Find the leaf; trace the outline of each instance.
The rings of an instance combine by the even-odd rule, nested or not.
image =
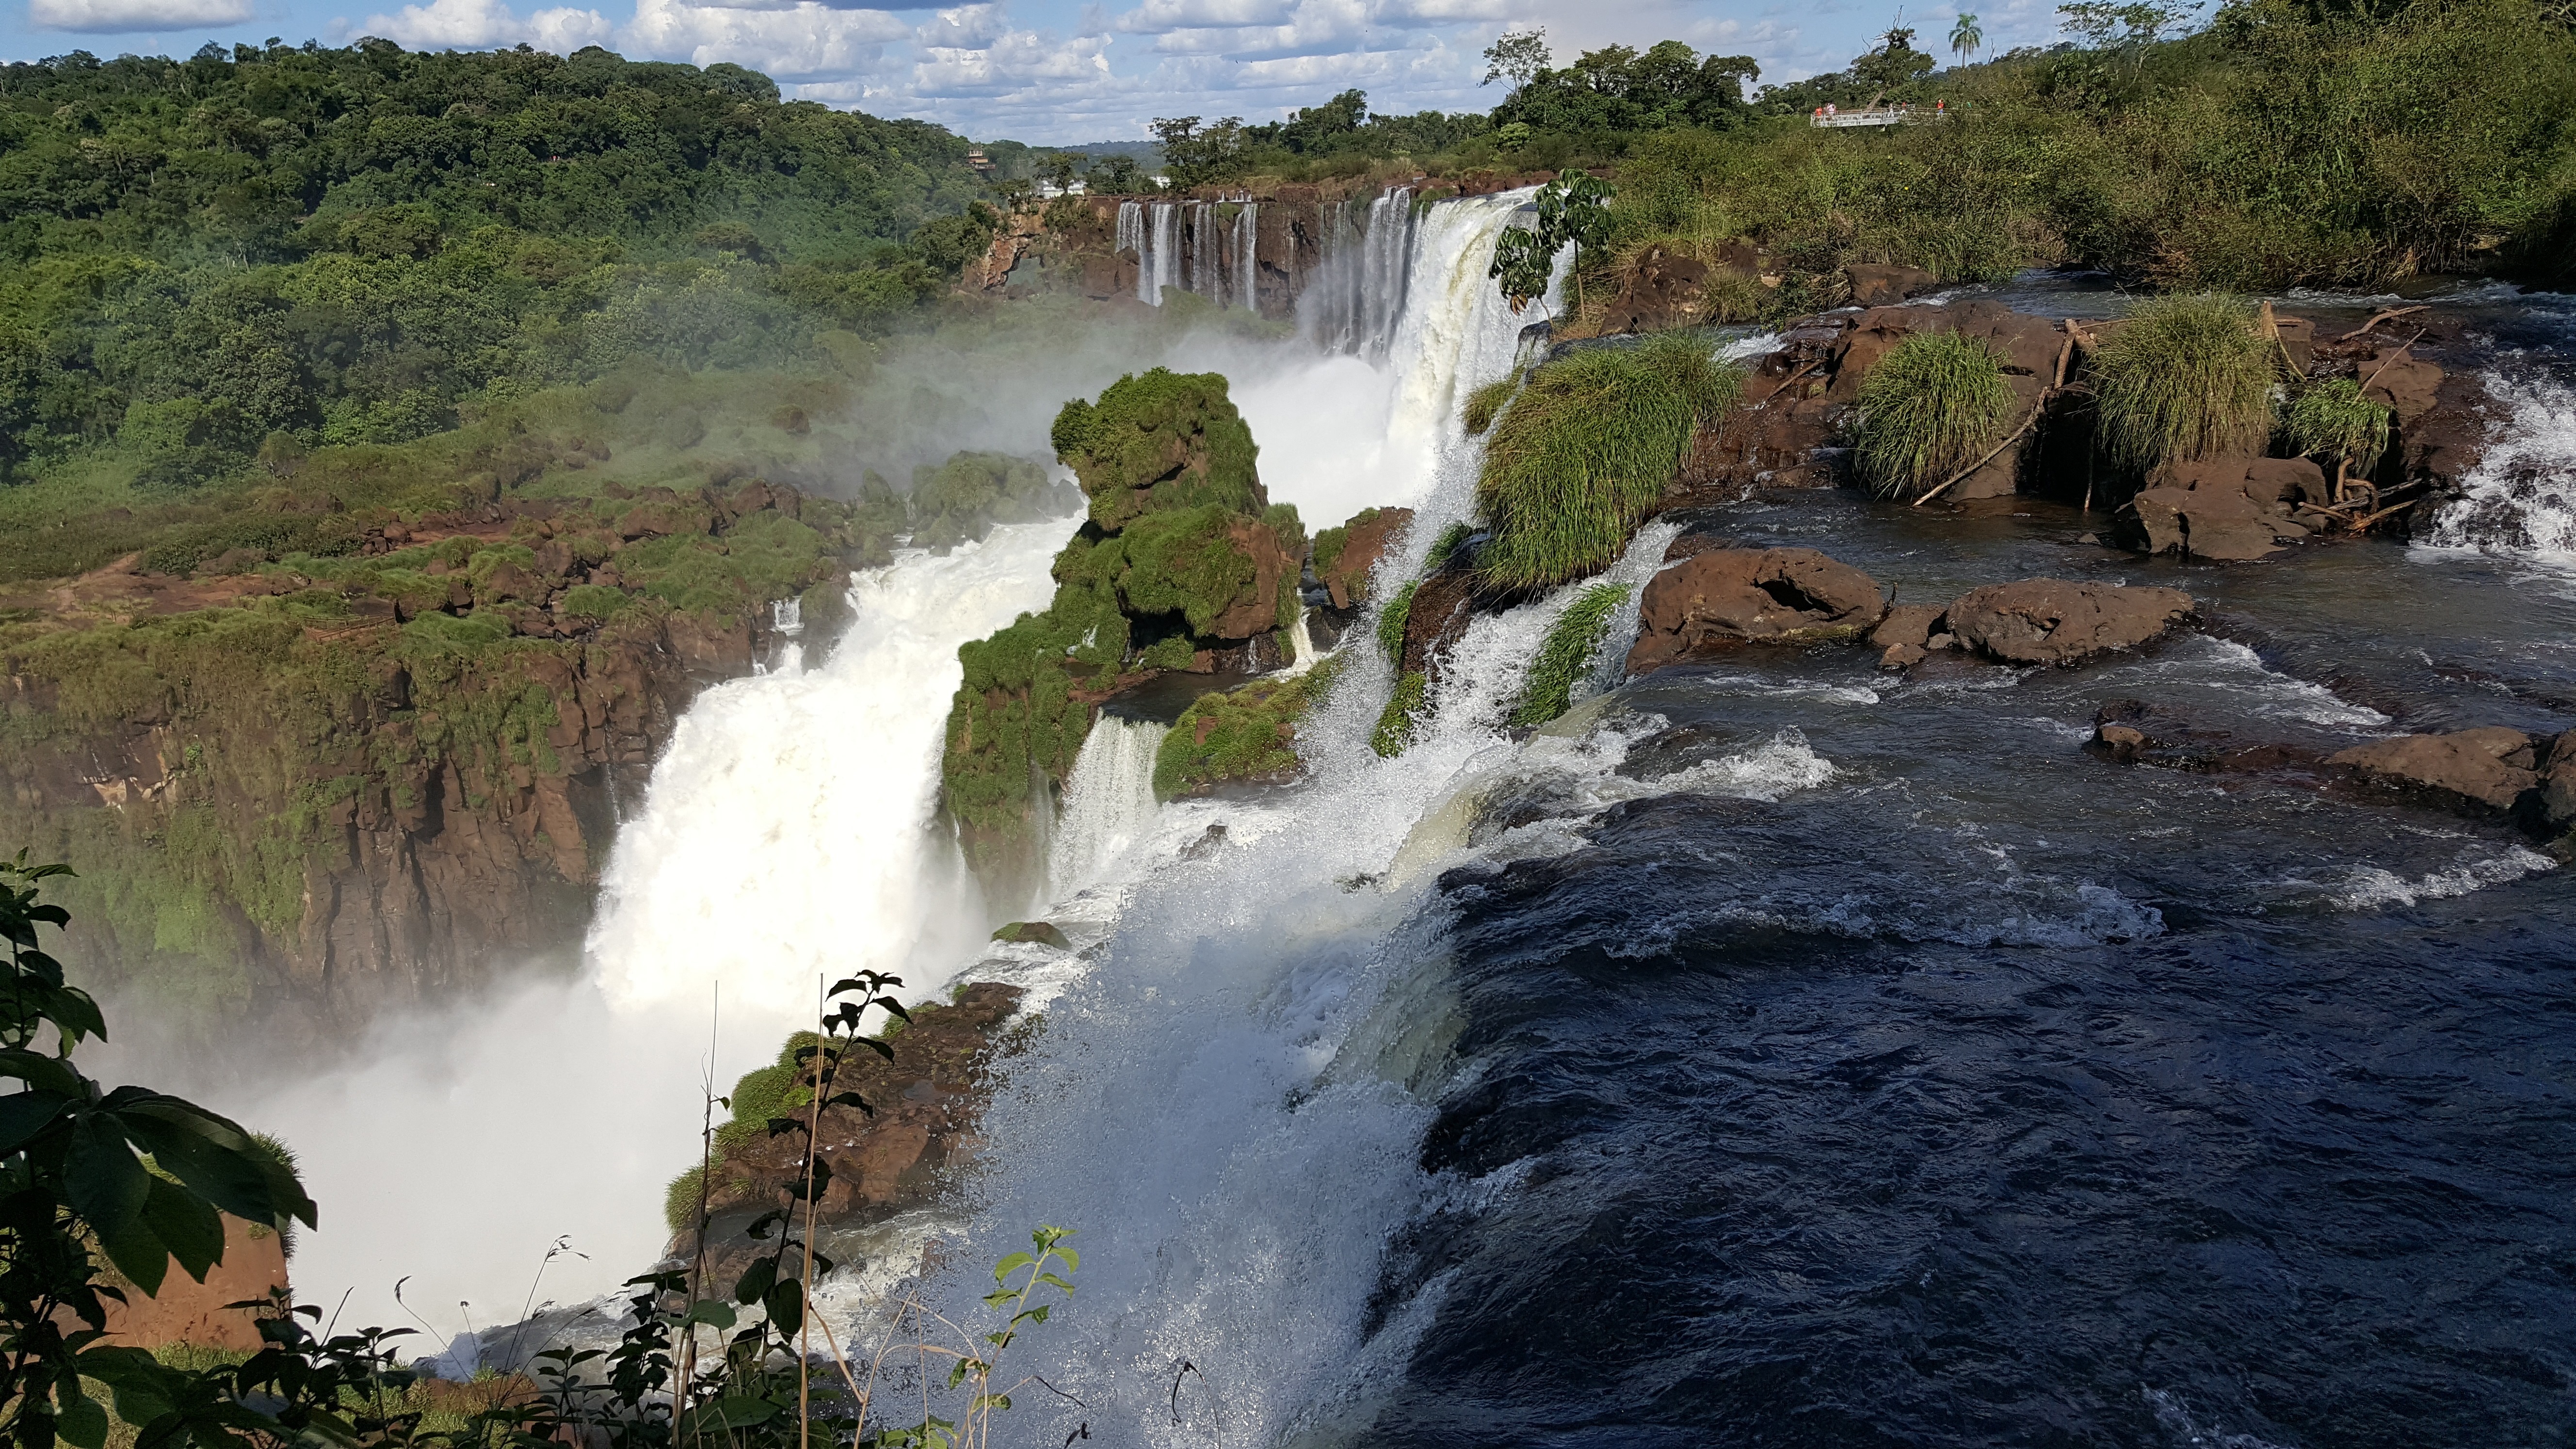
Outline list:
[[[764,1296],[764,1306],[770,1320],[782,1339],[793,1339],[804,1324],[804,1302],[801,1284],[791,1280],[775,1283]]]
[[[1012,1327],[1015,1328],[1024,1321],[1031,1321],[1042,1324],[1046,1322],[1052,1307],[1044,1304],[1018,1312],[1012,1319]]]
[[[56,1423],[56,1433],[62,1440],[78,1449],[103,1449],[109,1429],[109,1419],[104,1407],[95,1401],[84,1398],[68,1398],[61,1407]]]
[[[765,1257],[756,1260],[749,1266],[738,1281],[735,1291],[736,1300],[744,1305],[760,1301],[777,1280],[778,1262],[775,1257]]]
[[[1078,1271],[1079,1265],[1079,1254],[1074,1249],[1058,1247],[1053,1250],[1057,1257],[1061,1259],[1068,1271]]]
[[[0,1050],[0,1079],[26,1080],[33,1088],[68,1097],[83,1097],[82,1080],[68,1062],[42,1053],[21,1049]]]
[[[692,1410],[684,1422],[683,1434],[701,1433],[711,1429],[728,1429],[750,1427],[765,1423],[777,1415],[779,1406],[767,1400],[748,1396],[737,1395],[718,1399]]]
[[[992,1409],[1007,1410],[1012,1407],[1010,1398],[1006,1395],[985,1394],[976,1396],[970,1403],[970,1410]]]
[[[150,1179],[122,1132],[100,1114],[90,1114],[75,1121],[65,1164],[65,1192],[72,1210],[101,1235],[126,1228],[138,1219],[148,1193]]]
[[[720,1331],[733,1328],[736,1324],[738,1316],[733,1306],[718,1300],[700,1300],[692,1305],[681,1321],[682,1326],[704,1324]]]
[[[1017,1296],[1016,1290],[1006,1288],[984,1295],[982,1300],[986,1307],[997,1309],[1014,1300]]]
[[[993,1275],[997,1281],[1006,1281],[1008,1274],[1035,1261],[1027,1252],[1015,1252],[998,1261],[993,1270]]]
[[[219,1212],[201,1197],[180,1185],[149,1177],[149,1190],[141,1219],[190,1276],[202,1284],[210,1268],[222,1260],[226,1233]]]
[[[52,1093],[30,1090],[0,1097],[0,1154],[14,1152],[23,1147],[56,1119],[71,1102],[70,1098]]]
[[[1074,1288],[1069,1282],[1050,1272],[1038,1274],[1038,1281],[1050,1284],[1059,1288],[1069,1296],[1073,1294]]]

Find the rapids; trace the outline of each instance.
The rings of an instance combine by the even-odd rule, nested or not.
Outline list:
[[[700,699],[615,849],[583,984],[530,995],[439,1061],[388,1041],[365,1091],[297,1107],[315,1120],[406,1101],[385,1156],[494,1137],[489,1194],[427,1188],[386,1161],[308,1160],[322,1201],[393,1218],[347,1239],[318,1234],[298,1277],[335,1287],[436,1263],[478,1303],[512,1307],[547,1239],[578,1233],[542,1297],[599,1293],[658,1249],[659,1182],[691,1155],[710,985],[726,1002],[715,1082],[767,1056],[823,971],[896,967],[917,996],[965,979],[1019,982],[1043,1019],[986,1111],[984,1156],[950,1208],[827,1285],[823,1301],[850,1322],[929,1237],[969,1270],[933,1281],[959,1305],[1037,1222],[1078,1228],[1080,1295],[1013,1352],[1076,1402],[1027,1391],[1004,1421],[1010,1442],[1160,1445],[2560,1443],[2576,1372],[2576,899],[2557,863],[2499,825],[2265,781],[2104,764],[2079,748],[2104,700],[2152,699],[2253,739],[2335,747],[2410,729],[2576,726],[2576,595],[2556,559],[2576,462],[2556,301],[2503,298],[2505,438],[2481,484],[2415,549],[2366,542],[2234,570],[2146,560],[2094,547],[2072,509],[1936,516],[1831,492],[1750,501],[1646,528],[1613,573],[1640,584],[1682,526],[1828,550],[1919,601],[2036,574],[2189,588],[2213,625],[2138,655],[2066,672],[1951,663],[1890,677],[1861,649],[1758,653],[1622,680],[1633,600],[1573,713],[1532,736],[1502,723],[1566,590],[1478,620],[1456,646],[1416,745],[1386,761],[1366,741],[1393,680],[1363,626],[1347,636],[1342,683],[1302,728],[1303,783],[1156,805],[1149,784],[1159,725],[1104,718],[1065,791],[1045,901],[979,902],[931,816],[955,647],[1047,597],[1046,562],[1072,522],[1007,529],[943,559],[914,554],[854,585],[859,620],[822,663],[732,683]],[[1521,195],[1381,210],[1290,364],[1235,380],[1272,493],[1322,528],[1373,502],[1419,510],[1395,576],[1472,509],[1477,446],[1456,423],[1464,393],[1524,358],[1524,324],[1495,298],[1484,268]],[[1078,948],[981,944],[992,921],[1043,914]],[[1118,225],[1177,273],[1169,207],[1140,207]],[[488,1133],[516,1099],[561,1111],[558,1133]]]

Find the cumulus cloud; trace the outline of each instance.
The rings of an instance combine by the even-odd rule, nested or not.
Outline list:
[[[834,82],[881,73],[889,67],[885,46],[912,39],[913,27],[889,11],[836,9],[807,0],[760,10],[674,0],[638,0],[634,19],[619,38],[630,51],[705,65],[726,61],[759,70],[782,81]]]
[[[484,49],[524,43],[556,53],[569,53],[586,45],[607,44],[613,37],[613,25],[595,9],[549,8],[521,18],[501,0],[431,0],[430,5],[408,4],[395,14],[373,14],[358,28],[367,33],[387,38],[413,49]]]
[[[28,15],[31,26],[38,29],[98,33],[147,32],[235,24],[250,20],[254,10],[250,0],[29,0]]]

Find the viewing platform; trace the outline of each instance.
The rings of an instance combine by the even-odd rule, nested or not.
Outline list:
[[[1948,113],[1945,107],[1926,108],[1899,106],[1862,109],[1829,113],[1821,109],[1811,113],[1811,126],[1822,128],[1878,127],[1945,119]]]

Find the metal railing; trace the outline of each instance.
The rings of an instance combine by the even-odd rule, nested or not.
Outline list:
[[[1925,108],[1899,106],[1862,109],[1830,113],[1820,110],[1811,115],[1811,126],[1822,128],[1876,127],[1945,119],[1948,113],[1943,107]]]

